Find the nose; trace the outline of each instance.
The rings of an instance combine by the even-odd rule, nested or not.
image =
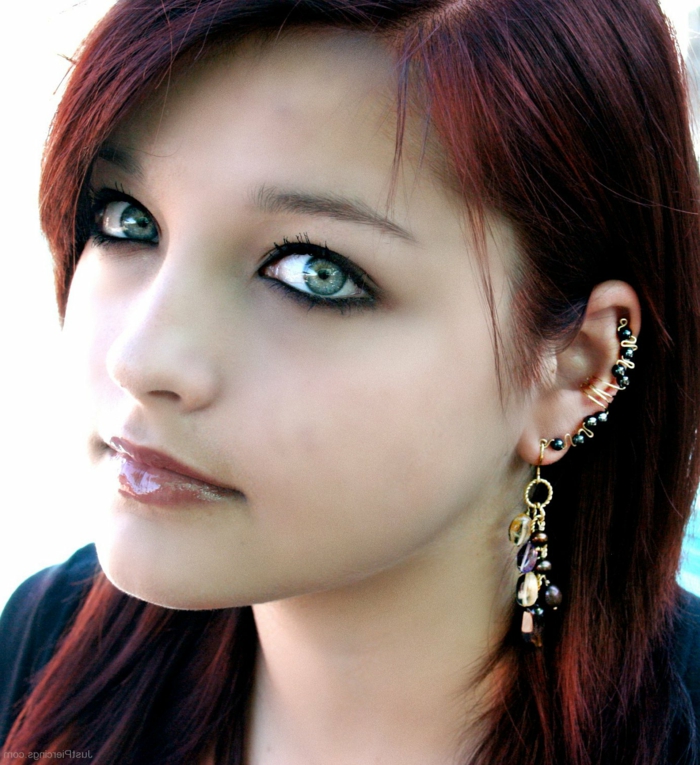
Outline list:
[[[108,349],[106,359],[107,372],[113,381],[137,400],[146,405],[168,404],[176,407],[182,412],[193,412],[210,406],[217,397],[221,383],[220,375],[213,346],[217,333],[206,326],[207,318],[206,301],[193,290],[186,278],[171,278],[163,272],[132,302],[127,301],[122,314],[121,328]]]

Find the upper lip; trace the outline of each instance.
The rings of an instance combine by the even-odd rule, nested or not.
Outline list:
[[[112,437],[109,442],[109,446],[118,453],[125,454],[136,461],[150,467],[165,469],[221,489],[239,491],[233,487],[222,484],[216,479],[191,467],[180,462],[163,452],[148,447],[137,445],[121,437]]]

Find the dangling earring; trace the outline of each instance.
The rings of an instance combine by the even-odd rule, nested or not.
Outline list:
[[[547,447],[560,451],[569,446],[577,447],[594,436],[593,429],[608,420],[608,407],[615,395],[612,391],[622,391],[630,385],[628,372],[636,367],[632,358],[638,349],[637,339],[629,328],[627,319],[623,318],[616,329],[621,348],[619,357],[611,370],[614,381],[607,382],[598,378],[591,378],[582,385],[582,391],[601,411],[586,417],[575,435],[540,440],[540,452],[535,478],[529,482],[524,491],[524,499],[527,509],[513,520],[509,529],[509,538],[519,549],[516,559],[516,564],[521,574],[517,584],[516,601],[522,609],[521,632],[523,639],[534,646],[542,647],[545,608],[556,610],[564,599],[559,588],[550,582],[548,576],[553,567],[548,558],[548,537],[545,531],[545,507],[552,501],[553,491],[551,483],[541,477],[541,468]],[[540,486],[545,488],[546,495],[545,499],[535,500],[534,495]]]
[[[548,576],[553,566],[548,559],[548,538],[545,532],[545,507],[552,501],[553,491],[551,483],[541,477],[541,467],[544,457],[544,452],[548,445],[548,439],[541,439],[540,444],[540,455],[534,479],[529,482],[524,491],[524,500],[528,509],[513,520],[510,526],[509,535],[511,542],[520,548],[516,557],[516,565],[521,574],[516,588],[516,602],[523,608],[521,622],[521,633],[524,640],[539,648],[542,644],[543,621],[546,607],[556,610],[562,601],[562,594],[558,587],[550,582]],[[533,496],[540,486],[546,489],[546,497],[536,501]]]

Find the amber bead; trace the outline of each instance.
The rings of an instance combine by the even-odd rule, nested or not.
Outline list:
[[[509,526],[509,538],[511,542],[517,546],[519,546],[525,542],[531,534],[532,530],[532,520],[527,514],[521,514],[515,517]]]

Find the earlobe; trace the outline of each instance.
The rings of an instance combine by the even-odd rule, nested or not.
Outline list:
[[[552,360],[554,371],[548,382],[541,383],[532,400],[529,416],[518,446],[519,456],[531,464],[537,464],[540,458],[539,445],[544,438],[547,444],[542,464],[552,464],[573,448],[584,446],[615,412],[608,413],[608,407],[613,404],[615,397],[630,384],[630,373],[634,368],[634,357],[641,320],[641,312],[637,295],[630,285],[620,281],[609,281],[598,285],[591,293],[582,325],[573,341],[565,348],[553,354]]]

